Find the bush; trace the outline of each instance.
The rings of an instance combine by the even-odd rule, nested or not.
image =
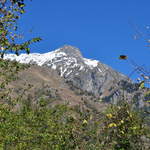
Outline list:
[[[103,119],[103,127],[101,131],[103,147],[105,149],[109,148],[117,150],[139,150],[146,149],[144,141],[143,142],[142,137],[147,137],[146,126],[142,117],[138,112],[133,110],[131,106],[127,103],[123,102],[125,103],[120,104],[117,106],[112,105],[107,109],[105,117]]]

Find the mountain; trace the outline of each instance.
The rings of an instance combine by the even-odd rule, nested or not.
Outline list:
[[[85,92],[96,97],[98,99],[109,102],[116,103],[123,95],[126,99],[137,98],[137,96],[139,100],[136,104],[140,106],[138,107],[143,107],[144,104],[142,98],[142,92],[144,91],[139,91],[137,84],[133,84],[131,80],[129,78],[122,74],[114,70],[110,67],[96,60],[88,59],[83,57],[79,49],[75,47],[67,45],[64,46],[58,49],[47,53],[41,54],[40,53],[22,54],[19,56],[14,55],[16,54],[5,54],[4,59],[12,60],[16,60],[18,62],[28,64],[36,65],[49,68],[56,71],[72,89],[80,89]]]
[[[63,78],[64,77],[60,77],[56,71],[45,66],[30,65],[26,64],[21,64],[15,61],[11,61],[5,60],[0,59],[0,105],[5,104],[10,107],[14,112],[19,111],[23,109],[24,104],[31,107],[36,109],[40,106],[48,108],[53,107],[58,104],[68,104],[69,106],[74,107],[79,106],[81,110],[84,109],[99,112],[103,111],[106,108],[107,104],[98,102],[96,98],[83,92],[82,90],[76,87],[69,87],[68,85]]]
[[[11,54],[5,56],[6,60],[0,59],[0,89],[1,137],[3,145],[5,145],[4,149],[17,149],[25,145],[25,149],[35,148],[44,149],[94,149],[114,149],[119,148],[123,145],[125,149],[131,145],[134,146],[128,149],[133,149],[137,144],[136,150],[141,145],[140,149],[150,149],[149,130],[150,122],[148,108],[145,112],[140,109],[140,114],[134,110],[131,104],[123,103],[117,107],[113,105],[108,106],[110,102],[115,103],[119,100],[131,100],[132,96],[136,102],[134,103],[143,108],[144,99],[142,97],[144,94],[144,89],[139,89],[137,85],[133,83],[125,76],[117,72],[108,66],[97,61],[84,58],[83,57],[78,49],[70,46],[66,46],[64,47],[52,52],[44,54],[31,54],[29,55],[23,54],[18,57]],[[128,144],[124,146],[124,141]],[[99,86],[99,90],[95,88]],[[52,145],[56,144],[56,148]],[[44,143],[41,148],[41,143]],[[11,60],[18,60],[16,61],[9,61]],[[119,143],[121,146],[117,147]],[[134,145],[131,143],[137,143]],[[111,139],[116,139],[116,141]]]

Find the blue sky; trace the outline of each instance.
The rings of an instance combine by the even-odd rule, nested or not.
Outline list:
[[[150,48],[146,47],[147,44],[145,40],[148,36],[135,40],[133,38],[136,33],[137,27],[140,32],[147,34],[150,30],[150,29],[146,28],[150,25],[150,0],[42,0],[33,0],[32,2],[28,1],[26,8],[26,12],[20,21],[21,28],[21,32],[24,33],[27,39],[31,37],[37,36],[41,36],[44,40],[38,44],[32,46],[32,52],[38,52],[42,53],[50,51],[59,48],[65,44],[72,45],[80,49],[84,57],[96,59],[127,75],[131,73],[132,69],[127,63],[118,59],[119,54],[127,54],[130,60],[134,60],[137,64],[142,65],[150,66]],[[31,28],[34,32],[30,33],[29,32]]]

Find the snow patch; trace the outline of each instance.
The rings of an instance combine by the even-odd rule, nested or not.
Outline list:
[[[83,58],[84,59],[84,63],[93,68],[93,67],[97,67],[98,65],[98,61],[96,60],[94,60]]]
[[[84,68],[85,67],[81,65],[79,69],[79,71],[83,70]]]
[[[56,70],[57,66],[53,64],[52,67],[52,69]]]
[[[62,71],[61,70],[61,75],[62,77],[67,70],[67,68],[66,68]]]
[[[71,70],[64,76],[68,77],[72,72],[72,70]]]
[[[98,70],[99,72],[103,72],[102,71],[99,67]]]
[[[8,54],[4,55],[4,59],[15,60],[21,63],[31,64],[35,63],[40,66],[42,66],[45,62],[50,61],[52,61],[52,59],[60,57],[63,57],[67,55],[63,52],[56,53],[59,51],[57,50],[55,51],[42,54],[38,53],[24,54],[20,54],[22,55],[17,56],[14,54]]]

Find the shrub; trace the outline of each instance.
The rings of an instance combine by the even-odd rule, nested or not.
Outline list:
[[[146,126],[144,123],[144,121],[140,114],[136,111],[134,111],[130,105],[128,103],[124,102],[123,103],[116,106],[112,105],[107,109],[105,116],[103,119],[103,127],[101,131],[103,147],[107,149],[108,148],[114,149],[117,150],[138,150],[145,149],[144,144],[144,140],[143,142],[142,137],[146,137],[147,135],[146,130]]]

